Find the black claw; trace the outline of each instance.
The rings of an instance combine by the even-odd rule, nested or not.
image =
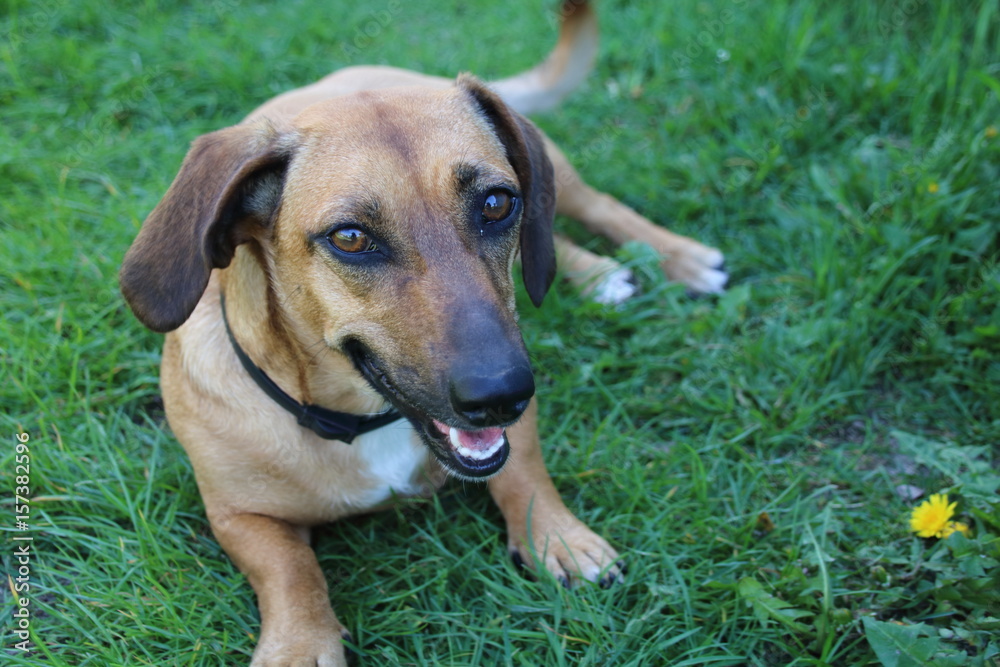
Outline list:
[[[510,556],[515,566],[519,569],[523,569],[526,567],[524,562],[518,550],[511,550]]]
[[[570,589],[570,583],[568,577],[561,575],[557,577],[559,582],[566,590]]]
[[[606,576],[601,578],[598,583],[602,589],[607,589],[611,586],[614,581],[614,577],[610,576]]]
[[[623,560],[617,560],[616,565],[620,571],[623,575],[628,573],[628,567],[627,563]]]
[[[353,636],[345,629],[341,629],[341,635],[342,641],[346,642],[344,646],[345,656],[348,660],[348,664],[352,665],[356,664],[357,654],[353,651],[351,647],[354,643]]]

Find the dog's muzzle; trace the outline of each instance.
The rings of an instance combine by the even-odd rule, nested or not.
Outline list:
[[[470,479],[481,479],[494,475],[503,467],[511,451],[505,428],[518,420],[527,408],[535,390],[534,380],[526,355],[520,350],[510,350],[518,354],[491,354],[487,350],[469,362],[453,364],[449,375],[447,404],[432,409],[422,408],[395,385],[374,355],[365,345],[355,342],[346,348],[355,366],[372,386],[391,403],[396,410],[409,419],[440,463],[457,476]]]

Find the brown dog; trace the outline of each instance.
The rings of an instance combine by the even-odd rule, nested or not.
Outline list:
[[[583,184],[558,150],[503,99],[524,111],[552,104],[586,72],[596,38],[596,23],[586,4],[567,5],[560,41],[549,60],[532,72],[487,86],[466,75],[454,82],[383,67],[347,69],[266,103],[240,124],[197,138],[172,186],[147,220],[125,258],[120,278],[124,295],[142,323],[166,335],[161,382],[169,423],[191,458],[213,532],[257,592],[263,626],[253,665],[342,665],[341,627],[330,606],[326,582],[309,543],[309,526],[384,507],[395,496],[430,494],[449,475],[486,481],[506,520],[511,554],[532,568],[543,567],[567,583],[575,579],[609,583],[622,577],[618,554],[565,508],[546,472],[539,448],[532,370],[517,325],[511,268],[519,251],[527,294],[539,305],[555,273],[552,219],[557,209],[618,240],[645,239],[664,253],[666,273],[701,291],[722,288],[719,252],[660,229],[621,204]],[[577,276],[621,267],[559,241]]]

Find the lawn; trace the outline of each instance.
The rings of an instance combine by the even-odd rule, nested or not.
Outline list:
[[[589,239],[565,219],[556,224],[579,241],[630,263],[643,293],[617,310],[590,303],[564,281],[537,311],[520,292],[523,328],[536,369],[547,461],[568,506],[627,555],[630,570],[624,586],[565,590],[551,578],[527,579],[507,560],[501,516],[480,486],[452,483],[435,498],[322,528],[315,543],[338,615],[351,632],[360,665],[1000,665],[1000,195],[1000,2],[834,2],[803,0],[644,3],[609,0],[599,4],[603,47],[591,78],[561,108],[535,118],[592,182],[663,224],[724,250],[731,284],[722,296],[693,298],[661,277],[649,250]],[[521,8],[491,2],[255,3],[238,0],[127,3],[4,0],[0,5],[0,282],[2,286],[3,564],[10,577],[0,599],[4,665],[246,665],[259,628],[253,592],[211,536],[189,463],[163,421],[157,381],[162,337],[141,328],[118,293],[116,275],[123,253],[172,179],[191,139],[236,121],[268,97],[348,64],[385,63],[448,76],[467,69],[489,79],[513,74],[540,60],[554,41],[556,13],[548,1]],[[923,539],[909,531],[909,512],[933,493],[948,493],[971,533]],[[30,652],[19,651],[14,597],[30,597]],[[29,589],[18,592],[18,548],[28,544]],[[26,433],[30,481],[17,471],[18,433]],[[14,492],[29,481],[27,531],[14,521],[24,508]]]

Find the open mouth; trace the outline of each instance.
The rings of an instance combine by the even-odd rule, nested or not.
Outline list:
[[[470,479],[481,479],[494,475],[503,467],[510,453],[510,446],[504,427],[499,426],[467,430],[456,427],[422,414],[410,404],[393,384],[364,345],[352,342],[346,349],[356,368],[375,389],[412,423],[425,443],[442,465],[458,477]]]
[[[492,427],[476,430],[462,430],[432,419],[423,429],[424,438],[441,463],[460,476],[471,478],[479,478],[491,476],[502,468],[508,457],[510,448],[505,429],[500,427]]]

